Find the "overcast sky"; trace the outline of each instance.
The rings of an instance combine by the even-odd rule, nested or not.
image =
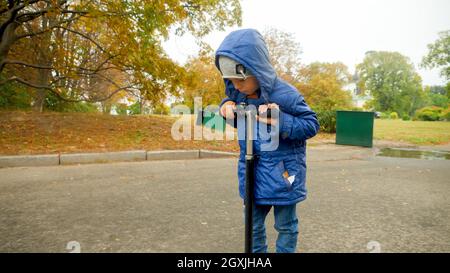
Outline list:
[[[363,60],[365,52],[370,50],[397,51],[411,59],[422,78],[425,85],[441,85],[445,83],[444,79],[439,76],[439,70],[424,70],[417,67],[422,58],[427,52],[427,44],[434,42],[438,37],[438,32],[450,29],[450,0],[278,0],[242,0],[243,21],[242,28],[255,28],[262,32],[266,27],[274,27],[283,31],[293,33],[303,52],[301,59],[306,64],[314,61],[327,62],[341,61],[347,65],[353,74],[355,65]],[[168,54],[180,63],[184,63],[189,55],[195,55],[198,50],[192,38],[187,35],[183,37],[172,37],[164,46]],[[223,32],[215,32],[209,35],[205,39],[215,50],[223,39],[230,31],[239,28],[235,27]]]

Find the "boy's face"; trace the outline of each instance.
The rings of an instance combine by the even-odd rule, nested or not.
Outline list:
[[[247,95],[251,95],[255,93],[255,91],[259,88],[259,84],[256,78],[256,77],[251,76],[253,77],[249,77],[244,80],[242,79],[235,79],[233,78],[229,79],[233,84],[234,86],[238,91]]]

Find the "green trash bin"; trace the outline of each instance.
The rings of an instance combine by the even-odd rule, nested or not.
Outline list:
[[[197,117],[196,124],[200,126],[202,125],[213,130],[218,130],[224,132],[226,127],[226,123],[225,120],[218,112],[205,110],[202,110],[197,113]]]
[[[374,116],[374,112],[354,111],[337,111],[336,120],[336,144],[360,146],[369,147],[373,147],[373,132]]]

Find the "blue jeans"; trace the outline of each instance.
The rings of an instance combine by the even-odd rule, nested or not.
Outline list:
[[[278,231],[278,235],[276,243],[276,253],[294,253],[296,249],[298,234],[298,219],[296,213],[296,204],[293,205],[286,205],[274,206],[274,213],[275,223],[274,228]],[[265,219],[272,207],[271,205],[253,205],[253,253],[266,253],[267,249],[265,225]]]

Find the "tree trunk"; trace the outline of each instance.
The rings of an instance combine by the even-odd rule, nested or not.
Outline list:
[[[45,100],[47,96],[48,92],[48,90],[44,89],[37,89],[36,92],[33,108],[35,111],[42,112],[44,108]],[[39,75],[39,79],[38,80],[40,85],[48,85],[49,80],[50,76],[50,71],[48,70],[40,70],[38,74]]]
[[[37,60],[38,64],[46,66],[51,66],[52,62],[52,54],[48,48],[39,47],[37,51]],[[33,107],[35,111],[42,112],[44,108],[45,100],[49,90],[43,89],[38,89],[36,93],[35,99],[35,103]],[[48,86],[50,81],[50,76],[51,70],[45,69],[40,69],[38,72],[38,81],[39,85],[44,86]],[[51,33],[50,31],[42,35],[43,39],[43,45],[51,46]],[[49,25],[53,19],[43,16],[41,24],[42,29],[46,29]]]
[[[15,34],[15,30],[19,24],[15,23],[10,23],[6,28],[2,34],[2,37],[0,37],[0,73],[2,72],[4,67],[3,63],[7,58],[10,49],[16,38]]]
[[[108,114],[108,116],[111,112],[112,105],[111,104],[107,99],[106,101],[102,101],[101,103],[102,107],[102,110],[103,114]]]
[[[137,114],[143,114],[144,101],[145,100],[141,97],[139,101],[139,113]]]
[[[34,102],[33,109],[34,110],[38,112],[43,112],[45,101],[45,99],[47,95],[47,90],[43,89],[37,89]]]

